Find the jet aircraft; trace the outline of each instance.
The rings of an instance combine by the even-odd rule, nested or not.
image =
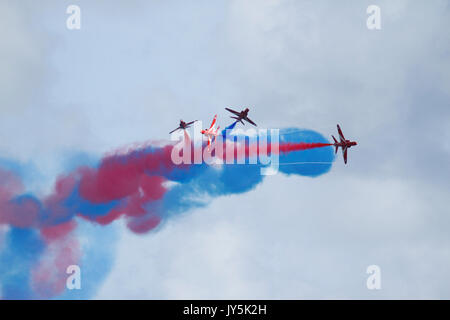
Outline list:
[[[187,123],[182,120],[180,120],[179,127],[173,130],[168,134],[170,134],[178,130],[183,130],[190,127],[193,123],[197,121],[197,120],[192,121]]]
[[[246,124],[241,120],[244,120],[255,126],[257,126],[252,120],[248,118],[249,107],[239,112],[229,108],[224,108],[228,111],[234,115],[235,116],[229,116],[234,119],[235,119],[240,122],[244,125]]]
[[[332,136],[332,137],[335,143],[333,144],[335,147],[335,155],[337,152],[339,147],[341,147],[344,161],[345,164],[347,164],[347,150],[351,147],[357,145],[357,142],[348,140],[346,140],[339,125],[337,125],[337,129],[339,134],[340,141],[339,143],[333,135]]]
[[[208,147],[210,147],[212,140],[219,135],[218,131],[219,133],[220,126],[215,129],[214,127],[216,123],[217,117],[217,115],[215,115],[210,127],[207,129],[201,130],[201,133],[207,137],[208,139]]]

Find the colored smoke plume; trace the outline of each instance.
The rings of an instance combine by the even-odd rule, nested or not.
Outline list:
[[[0,170],[0,297],[8,299],[28,299],[57,297],[65,292],[66,269],[68,265],[81,263],[83,257],[82,246],[77,238],[77,225],[83,220],[100,226],[107,225],[118,219],[123,219],[130,230],[136,233],[145,233],[159,226],[173,215],[182,213],[206,205],[215,197],[246,192],[254,188],[265,177],[260,175],[261,164],[210,166],[204,163],[176,166],[171,159],[172,144],[161,145],[151,144],[122,153],[117,153],[106,156],[95,166],[80,166],[71,172],[58,176],[52,194],[42,197],[27,193],[19,176],[14,171]],[[280,167],[281,173],[315,177],[328,171],[334,158],[330,145],[321,135],[313,131],[294,129],[282,129],[280,133],[280,163],[306,162],[305,166],[289,165]]]

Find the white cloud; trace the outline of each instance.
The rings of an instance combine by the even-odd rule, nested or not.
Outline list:
[[[428,195],[419,192],[416,186],[405,181],[368,180],[332,173],[318,179],[278,176],[268,178],[266,182],[248,194],[219,198],[208,207],[173,220],[157,233],[146,236],[123,235],[114,270],[98,294],[97,298],[175,299],[190,298],[194,299],[271,298],[401,298],[448,297],[448,278],[443,266],[448,265],[450,257],[446,252],[449,242],[436,235],[430,235],[429,230],[439,228],[439,215],[445,212],[440,208],[428,213],[424,208],[429,208]],[[373,292],[366,289],[366,267],[372,264],[380,265],[382,272],[382,291]],[[446,195],[438,194],[435,201],[443,201]]]

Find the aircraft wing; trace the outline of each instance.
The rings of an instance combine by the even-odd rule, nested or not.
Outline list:
[[[198,120],[194,120],[194,121],[189,122],[185,125],[190,125],[196,122]]]
[[[209,129],[212,129],[216,122],[217,116],[218,115],[215,115],[213,120]]]
[[[346,140],[339,125],[337,125],[337,129],[339,134],[340,139],[343,141],[344,141]]]
[[[179,127],[175,129],[168,133],[171,134],[176,131],[180,129],[182,127]]]
[[[344,160],[344,163],[347,164],[347,147],[342,147],[342,151]]]
[[[255,126],[257,126],[252,120],[247,117],[245,117],[245,120]]]
[[[234,114],[239,116],[240,114],[240,112],[238,112],[229,108],[225,108],[226,110]]]

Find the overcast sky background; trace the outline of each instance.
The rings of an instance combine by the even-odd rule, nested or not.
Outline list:
[[[169,221],[159,231],[142,236],[131,234],[118,222],[119,235],[113,268],[93,298],[173,299],[194,298],[265,298],[450,298],[449,178],[450,142],[450,1],[330,1],[181,1],[20,1],[0,0],[0,157],[19,161],[38,172],[26,182],[29,190],[42,195],[50,191],[57,176],[82,152],[95,157],[130,143],[165,138],[181,118],[208,121],[217,112],[221,126],[228,124],[224,106],[250,106],[253,120],[265,128],[301,127],[315,130],[329,137],[340,123],[346,136],[359,142],[350,152],[347,167],[339,155],[330,172],[317,178],[278,175],[269,177],[252,192],[216,199],[210,205]],[[374,32],[366,28],[366,7],[372,3],[381,7],[382,29]],[[373,264],[381,266],[382,290],[372,291],[366,289],[366,267]],[[66,7],[72,3],[81,6],[81,31],[66,30]]]

